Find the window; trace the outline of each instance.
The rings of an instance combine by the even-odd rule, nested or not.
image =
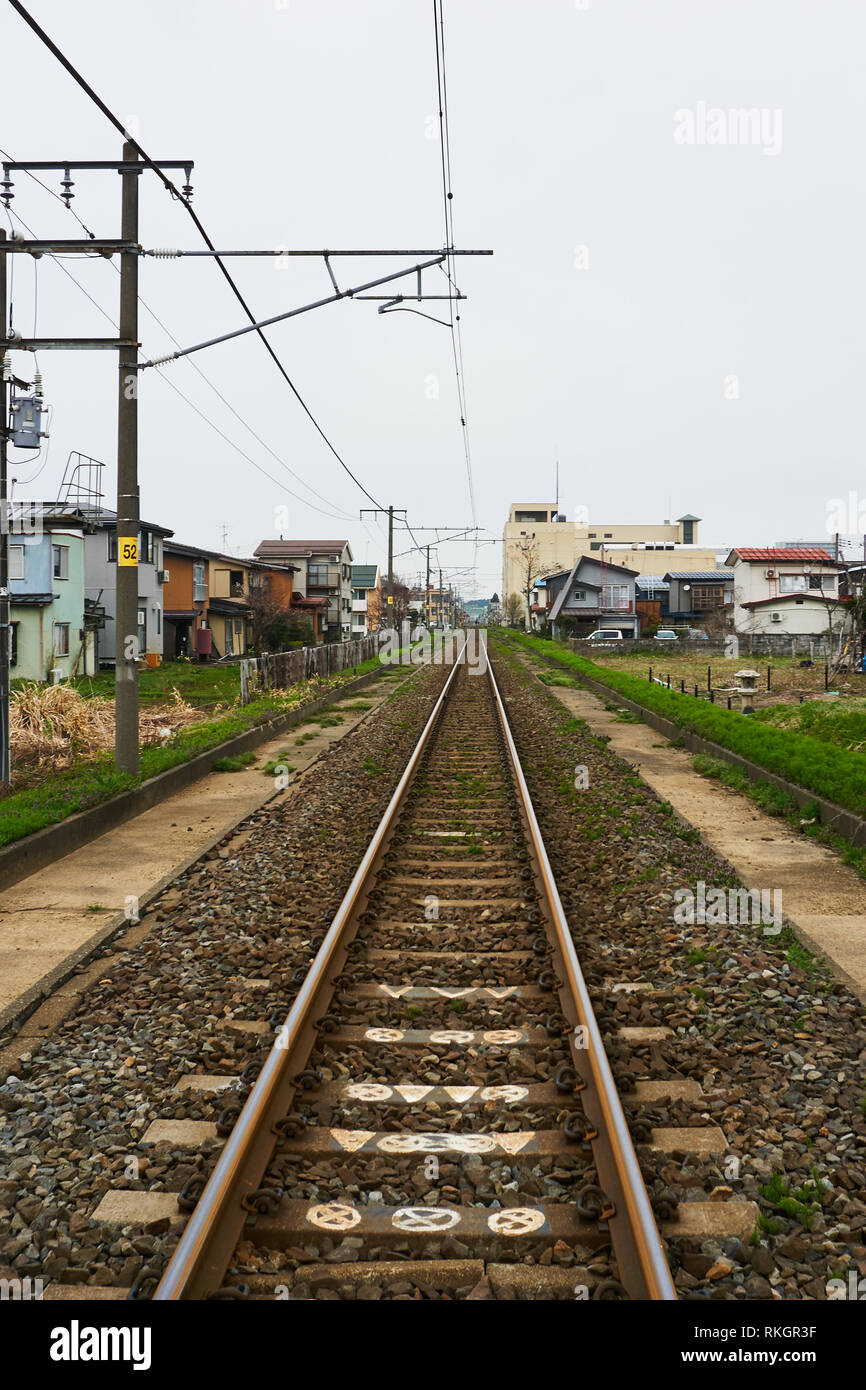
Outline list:
[[[240,636],[243,632],[243,620],[238,618],[237,618],[233,620],[234,622],[234,631],[236,635]]]
[[[160,568],[160,547],[159,542],[156,536],[154,536],[153,540],[152,561],[155,568]]]
[[[156,616],[156,629],[157,635],[161,635],[161,622],[162,610],[158,606],[155,610]]]
[[[193,565],[193,602],[202,602],[206,600],[207,596],[207,585],[205,575],[205,563],[202,561],[195,561]]]
[[[604,533],[604,538],[607,539],[612,539],[612,533]]]
[[[691,521],[683,521],[683,544],[692,544],[694,535],[694,523]]]
[[[723,606],[724,600],[723,586],[707,585],[705,586],[694,586],[692,593],[692,603],[693,611],[707,611]]]
[[[230,597],[242,597],[244,592],[244,575],[242,570],[237,570],[233,571],[229,571],[229,585]]]
[[[834,590],[836,582],[834,575],[819,574],[820,575],[810,575],[808,586],[810,590]]]
[[[11,668],[17,667],[18,657],[18,622],[12,622],[10,626],[10,650],[9,663]]]
[[[307,569],[307,581],[308,587],[328,587],[328,568],[327,564],[321,563],[310,563]]]
[[[575,589],[573,596],[573,601],[578,602],[586,602],[586,591],[582,589]]]
[[[52,545],[52,560],[53,578],[61,580],[68,580],[68,567],[69,547],[61,545]]]
[[[597,533],[588,532],[588,536],[591,540],[592,539],[596,538],[597,534]]]
[[[624,584],[612,584],[603,586],[602,595],[602,607],[622,611],[629,609],[628,586]]]
[[[116,563],[117,559],[117,538],[116,531],[110,531],[107,538],[108,546],[108,551],[107,558],[110,563]]]
[[[597,551],[601,549],[601,542],[597,541],[592,541],[590,544],[590,549],[593,551]]]
[[[803,574],[784,574],[780,576],[780,594],[803,592],[807,590],[807,577]]]
[[[141,536],[141,547],[140,562],[149,564],[154,562],[154,538],[152,533],[148,531],[142,531]]]
[[[233,639],[232,620],[227,618],[225,621],[225,655],[234,655],[234,650]]]
[[[69,655],[69,642],[70,624],[66,623],[54,622],[54,657],[63,657]]]
[[[365,600],[366,596],[366,589],[357,588],[353,590],[353,598],[356,600],[361,601]]]
[[[26,578],[25,569],[25,547],[22,545],[13,545],[9,547],[9,580],[23,580]]]
[[[138,610],[138,650],[140,655],[144,655],[147,650],[146,611],[145,607],[140,606]],[[139,603],[141,606],[141,599]]]

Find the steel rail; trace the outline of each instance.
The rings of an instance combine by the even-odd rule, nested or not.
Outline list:
[[[618,1187],[626,1208],[629,1230],[634,1242],[637,1268],[644,1287],[643,1297],[654,1300],[676,1300],[677,1296],[600,1032],[580,965],[496,680],[488,659],[488,673],[523,812],[542,880],[542,887],[580,1024],[586,1029],[587,1049],[578,1051],[572,1043],[572,1054],[580,1071],[583,1056],[588,1063],[603,1126],[597,1143],[609,1145]],[[628,1254],[616,1249],[621,1266]]]
[[[224,1248],[228,1237],[229,1257],[240,1235],[247,1212],[240,1203],[257,1188],[276,1142],[275,1134],[269,1139],[267,1157],[261,1162],[262,1136],[271,1134],[271,1126],[288,1108],[279,1093],[292,1084],[288,1078],[298,1065],[293,1053],[310,1021],[310,1012],[359,904],[363,898],[380,854],[393,828],[419,761],[433,733],[465,653],[464,643],[385,811],[272,1048],[228,1138],[215,1167],[185,1227],[179,1243],[154,1294],[154,1302],[199,1298],[218,1287],[228,1264],[214,1259],[213,1248],[217,1235]],[[249,1176],[254,1163],[257,1171]]]

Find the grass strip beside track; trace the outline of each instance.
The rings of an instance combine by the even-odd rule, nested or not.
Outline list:
[[[79,812],[87,810],[243,733],[327,694],[336,693],[343,684],[380,667],[379,657],[374,657],[355,668],[350,667],[339,675],[289,688],[281,693],[273,692],[253,700],[246,706],[238,705],[212,719],[207,719],[184,728],[165,745],[153,745],[141,749],[138,777],[115,770],[113,753],[105,753],[79,761],[67,770],[57,772],[46,783],[11,794],[0,803],[0,846],[12,843]]]
[[[557,642],[508,631],[502,637],[573,672],[576,677],[587,676],[682,728],[745,758],[764,769],[860,816],[866,815],[866,754],[841,748],[809,734],[778,728],[735,711],[721,708],[693,695],[678,693],[633,676],[615,672],[574,653]]]

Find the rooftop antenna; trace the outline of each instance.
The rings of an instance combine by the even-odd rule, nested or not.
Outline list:
[[[555,466],[556,478],[555,488],[556,506],[556,512],[558,515],[559,509],[559,463],[557,458]]]

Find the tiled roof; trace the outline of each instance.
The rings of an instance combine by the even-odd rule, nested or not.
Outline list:
[[[836,565],[835,561],[826,549],[813,547],[803,548],[768,548],[736,547],[731,550],[731,555],[736,555],[745,562],[780,563],[788,563],[803,562]]]
[[[703,582],[721,581],[734,579],[733,570],[727,569],[718,569],[720,570],[700,572],[690,571],[668,572],[664,578],[671,580],[682,580],[686,581],[693,580]]]
[[[303,555],[309,553],[332,552],[340,553],[348,544],[347,539],[301,540],[264,539],[254,551],[256,557],[279,555]]]
[[[773,597],[743,602],[741,606],[745,608],[751,608],[759,606],[766,606],[794,601],[802,603],[807,600],[826,605],[827,603],[840,604],[845,602],[828,593],[823,595],[820,591],[801,591],[796,593],[778,595]]]

